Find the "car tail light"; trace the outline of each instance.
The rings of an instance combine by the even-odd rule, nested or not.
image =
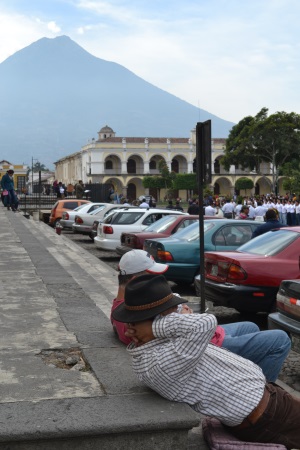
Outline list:
[[[66,220],[69,220],[69,214],[66,212],[64,212],[62,218]]]
[[[102,230],[103,234],[113,234],[113,228],[111,226],[105,225],[104,225]]]
[[[173,261],[173,258],[171,253],[166,251],[160,250],[158,250],[157,253],[157,257],[159,260],[168,262]]]
[[[82,218],[78,216],[75,216],[75,223],[78,224],[82,224],[83,222]]]
[[[247,273],[243,270],[241,266],[234,264],[230,262],[222,261],[217,261],[205,260],[205,276],[210,279],[218,280],[220,282],[235,282],[242,281],[247,279]]]
[[[229,270],[227,276],[227,281],[231,282],[242,281],[247,279],[247,275],[245,271],[242,268],[242,267],[235,264],[231,264],[229,267]]]

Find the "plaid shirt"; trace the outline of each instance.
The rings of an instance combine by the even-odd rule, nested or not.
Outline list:
[[[139,347],[130,344],[127,349],[132,357],[133,370],[140,380],[162,396],[172,401],[188,403],[194,410],[203,414],[217,418],[226,425],[235,426],[242,422],[258,404],[264,392],[265,378],[260,368],[250,361],[209,343],[214,333],[217,323],[215,316],[208,314],[171,314],[164,317],[159,316],[154,320],[152,328],[155,339]]]

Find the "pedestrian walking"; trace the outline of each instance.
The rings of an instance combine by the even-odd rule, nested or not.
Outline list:
[[[17,212],[19,211],[19,204],[17,195],[15,191],[13,175],[14,175],[14,170],[11,169],[10,168],[2,178],[1,181],[1,186],[3,190],[2,193],[4,206],[9,210],[11,210]]]

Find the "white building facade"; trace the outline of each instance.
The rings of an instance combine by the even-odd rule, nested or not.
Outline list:
[[[189,138],[167,138],[117,137],[115,131],[107,125],[98,131],[98,140],[93,139],[82,147],[80,151],[67,156],[55,162],[55,178],[66,184],[74,184],[81,179],[85,183],[107,183],[112,184],[117,192],[131,199],[150,193],[143,187],[142,180],[144,176],[159,174],[158,164],[161,159],[165,161],[170,171],[178,173],[190,173],[195,172],[196,144],[196,130],[191,130]],[[225,170],[220,163],[226,143],[226,139],[212,139],[211,145],[212,151],[212,183],[210,187],[214,194],[231,197],[234,193],[234,187],[238,178],[247,176],[253,180],[255,188],[247,195],[271,193],[272,178],[269,164],[260,165],[260,174],[250,172],[231,165],[229,172]]]

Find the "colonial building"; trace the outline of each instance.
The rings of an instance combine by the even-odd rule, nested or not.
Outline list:
[[[15,170],[14,171],[14,184],[16,191],[20,193],[25,188],[27,179],[27,174],[28,166],[26,165],[16,165],[9,162],[5,160],[1,160],[3,161],[0,161],[0,178],[2,178],[6,173],[9,169]]]
[[[160,160],[164,159],[170,171],[178,173],[190,173],[195,172],[196,142],[196,134],[195,129],[191,131],[189,138],[166,138],[118,137],[111,127],[105,125],[98,133],[98,140],[93,139],[82,147],[81,151],[69,155],[55,162],[55,178],[66,184],[70,183],[75,184],[80,178],[85,183],[107,183],[112,184],[117,192],[132,199],[148,193],[143,186],[142,180],[145,175],[159,175],[158,164]],[[212,183],[211,188],[216,195],[233,196],[235,183],[238,178],[247,176],[253,180],[255,188],[251,194],[265,194],[271,192],[271,186],[272,182],[269,164],[262,164],[258,175],[231,165],[229,172],[224,169],[220,163],[221,156],[223,156],[226,140],[220,138],[211,140],[212,151]],[[185,191],[182,196],[186,195]]]

